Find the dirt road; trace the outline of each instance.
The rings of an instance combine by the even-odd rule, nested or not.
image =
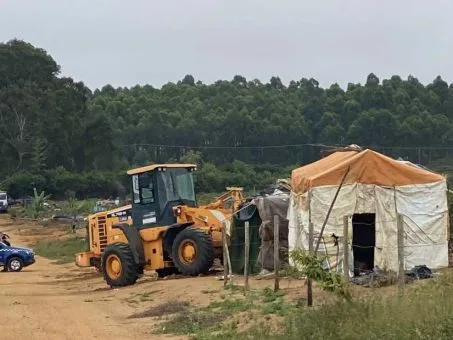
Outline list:
[[[157,335],[152,333],[160,321],[152,318],[127,318],[133,314],[146,310],[165,302],[172,300],[188,301],[192,306],[205,305],[215,299],[219,299],[223,291],[223,281],[217,280],[215,276],[161,280],[156,280],[152,274],[146,274],[135,285],[118,289],[110,289],[105,283],[101,275],[90,269],[81,269],[72,264],[58,265],[47,259],[37,256],[36,263],[18,273],[0,272],[0,336],[1,340],[18,339],[41,340],[56,339],[60,340],[67,339],[184,339],[184,337]],[[13,245],[24,246],[32,246],[37,240],[64,237],[67,230],[24,223],[13,222],[8,217],[0,216],[0,231],[9,233]],[[251,282],[255,285],[271,286],[272,282],[267,281]]]
[[[120,289],[111,289],[106,286],[101,276],[92,270],[80,269],[71,264],[65,265],[56,265],[47,259],[37,256],[35,264],[18,273],[0,272],[0,338],[5,340],[14,339],[28,339],[32,340],[57,339],[175,339],[179,337],[170,337],[151,334],[155,325],[150,319],[127,319],[130,315],[167,299],[180,298],[191,301],[190,286],[183,281],[204,281],[208,278],[156,281],[151,277],[142,278],[137,285]],[[0,216],[0,230],[10,234],[12,243],[19,246],[29,246],[30,242],[40,238],[39,233],[33,232],[32,237],[26,232],[32,229],[36,231],[36,226],[24,224],[19,226],[13,225],[7,218]],[[144,302],[134,301],[134,297],[152,291],[157,297]],[[209,287],[212,283],[221,285],[210,277],[207,282],[200,282],[199,286]]]
[[[185,339],[182,337],[152,334],[161,321],[153,318],[128,318],[133,314],[144,311],[171,300],[188,301],[191,306],[208,305],[211,301],[220,299],[224,292],[223,283],[214,276],[161,280],[157,280],[152,273],[146,273],[135,285],[118,289],[110,289],[101,276],[92,269],[77,268],[74,264],[58,265],[45,258],[37,256],[35,264],[18,273],[0,272],[0,339],[4,340],[15,339],[41,340],[56,339],[60,340],[67,339]],[[49,226],[45,227],[24,222],[13,221],[1,214],[0,219],[0,231],[9,233],[13,245],[32,247],[39,239],[55,239],[67,236],[67,229]],[[251,284],[254,288],[272,286],[273,282],[268,280],[251,280]],[[303,293],[301,282],[293,282],[288,292]],[[282,282],[281,288],[286,284]]]

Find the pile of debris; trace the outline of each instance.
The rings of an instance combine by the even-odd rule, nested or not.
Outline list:
[[[291,188],[289,179],[279,179],[273,189],[274,190],[254,199],[255,204],[259,212],[262,222],[259,228],[259,233],[261,241],[260,251],[258,255],[258,263],[261,268],[261,275],[265,275],[274,271],[274,218],[278,216],[279,230],[279,248],[280,266],[281,268],[288,263],[289,252],[288,241],[288,227],[287,212],[289,204],[289,197]]]
[[[377,266],[375,266],[372,271],[367,272],[363,272],[359,275],[351,279],[351,283],[358,285],[361,285],[365,287],[374,287],[374,288],[387,286],[395,284],[397,281],[397,274],[392,271],[385,271],[381,269]],[[433,272],[425,265],[416,266],[410,270],[405,272],[405,283],[409,283],[415,280],[419,280],[424,279],[433,278],[434,276]]]

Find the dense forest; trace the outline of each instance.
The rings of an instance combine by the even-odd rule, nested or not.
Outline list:
[[[82,83],[60,75],[60,66],[46,51],[19,40],[0,44],[0,153],[1,157],[0,178],[3,187],[16,197],[29,194],[34,186],[61,198],[67,190],[75,191],[78,196],[112,195],[119,183],[127,183],[124,170],[134,166],[154,162],[183,161],[197,162],[200,166],[197,178],[197,191],[222,191],[226,185],[241,185],[247,188],[260,187],[273,181],[280,176],[288,176],[291,168],[319,158],[321,145],[342,145],[354,143],[396,156],[406,157],[418,163],[449,156],[445,146],[453,146],[453,88],[439,76],[426,86],[410,75],[406,80],[396,75],[382,81],[371,72],[362,84],[349,83],[345,90],[336,84],[323,89],[315,79],[300,78],[286,85],[276,76],[264,83],[237,75],[230,81],[220,80],[212,84],[204,84],[188,74],[176,83],[168,83],[159,89],[150,85],[127,88],[115,88],[109,85],[93,91]]]

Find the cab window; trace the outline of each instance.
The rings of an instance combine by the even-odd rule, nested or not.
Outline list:
[[[144,174],[139,174],[138,181],[139,186],[140,202],[141,204],[145,204],[154,203],[154,191],[152,178],[149,173],[142,173]]]

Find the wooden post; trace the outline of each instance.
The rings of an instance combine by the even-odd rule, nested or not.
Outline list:
[[[348,285],[349,283],[349,247],[348,224],[348,216],[344,216],[343,221],[344,226],[343,227],[343,267],[345,284]]]
[[[226,258],[227,258],[228,268],[229,283],[232,285],[233,285],[233,278],[232,269],[231,260],[230,256],[227,242],[226,242],[225,241]],[[224,221],[224,229],[226,232],[226,224]],[[227,235],[226,234],[225,239],[227,241]]]
[[[314,233],[313,223],[310,220],[308,227],[309,234],[308,239],[309,244],[308,246],[310,255],[313,255],[313,251]],[[307,304],[308,306],[312,306],[313,302],[312,287],[312,279],[308,277],[307,278]]]
[[[248,291],[249,285],[249,251],[250,247],[249,228],[249,223],[247,220],[245,223],[245,231],[244,229],[245,237],[245,251],[244,278],[245,282],[244,285],[244,294]]]
[[[397,222],[397,233],[398,255],[398,262],[399,266],[398,275],[398,282],[399,292],[401,295],[404,291],[405,278],[404,267],[404,226],[403,215],[399,214],[398,213]]]
[[[280,261],[279,254],[279,220],[277,215],[275,215],[274,218],[274,270],[275,276],[274,291],[280,290],[279,289],[279,265]]]
[[[222,230],[222,234],[223,252],[223,258],[224,276],[224,286],[228,285],[227,284],[228,276],[228,266],[226,249],[227,247],[226,238],[226,234],[225,223]]]

